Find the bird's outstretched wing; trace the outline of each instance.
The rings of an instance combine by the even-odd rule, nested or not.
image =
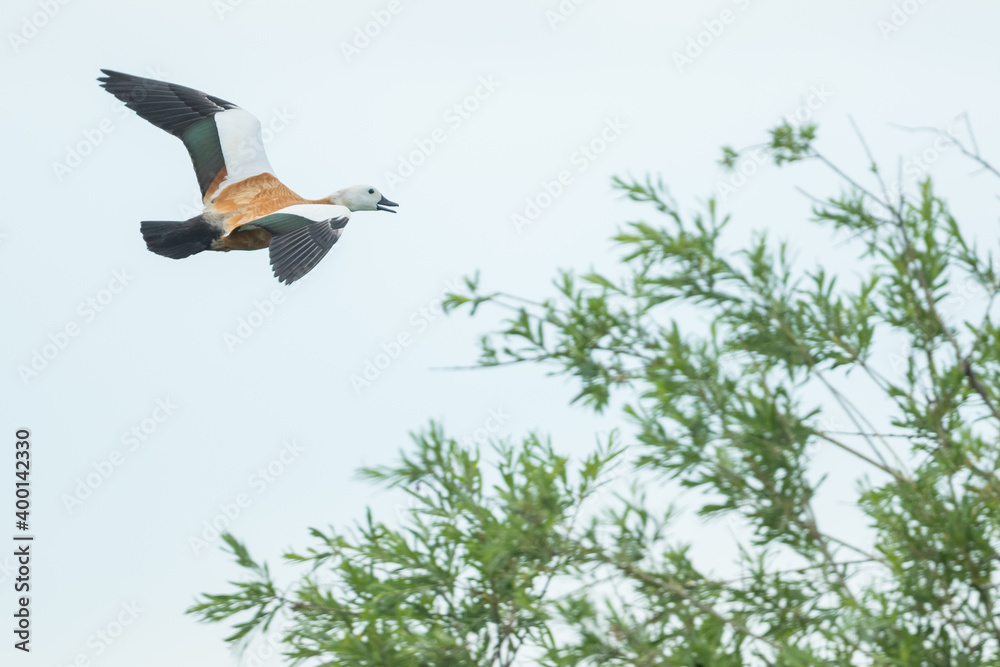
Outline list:
[[[273,173],[264,150],[260,123],[252,114],[227,101],[184,86],[103,69],[105,76],[98,79],[103,87],[140,116],[154,125],[181,139],[186,147],[193,163],[203,197],[215,194],[223,184],[229,185],[262,173]]]
[[[290,284],[305,275],[317,265],[339,239],[350,216],[350,210],[343,206],[319,204],[301,204],[288,207],[241,226],[241,230],[263,228],[272,234],[270,246],[270,262],[275,276],[283,283]]]

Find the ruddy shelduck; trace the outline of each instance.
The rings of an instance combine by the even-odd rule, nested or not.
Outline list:
[[[291,284],[313,269],[339,239],[352,211],[394,211],[395,204],[371,186],[359,185],[340,190],[324,198],[312,200],[299,196],[276,178],[265,154],[260,123],[251,113],[225,100],[183,86],[102,69],[101,85],[144,119],[182,140],[191,158],[201,190],[204,212],[184,222],[144,221],[139,226],[149,251],[178,260],[206,250],[220,251],[268,249],[274,274],[282,283]]]

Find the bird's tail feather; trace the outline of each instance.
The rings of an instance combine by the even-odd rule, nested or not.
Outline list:
[[[214,241],[221,236],[221,231],[204,220],[203,216],[197,216],[186,221],[143,221],[140,225],[141,232],[149,250],[157,254],[174,259],[181,259],[209,249]]]

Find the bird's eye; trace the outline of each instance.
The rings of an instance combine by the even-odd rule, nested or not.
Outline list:
[[[376,191],[372,188],[373,189],[369,189],[368,192],[370,194],[374,194],[375,192]]]

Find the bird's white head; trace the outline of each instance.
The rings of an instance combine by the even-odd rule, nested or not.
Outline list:
[[[356,185],[338,191],[332,194],[327,198],[332,204],[344,206],[352,211],[372,211],[381,210],[395,213],[392,207],[399,205],[389,200],[376,188],[366,185]]]

